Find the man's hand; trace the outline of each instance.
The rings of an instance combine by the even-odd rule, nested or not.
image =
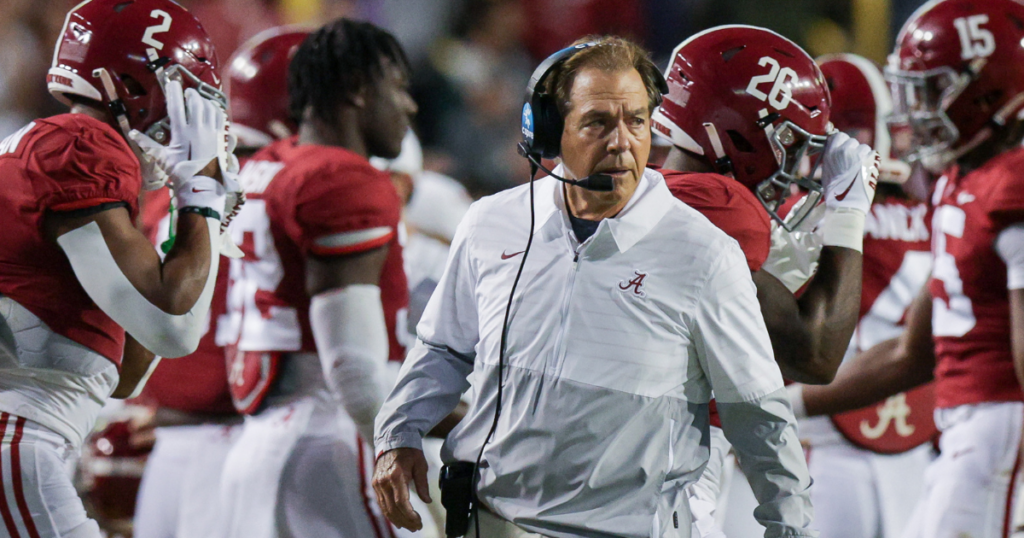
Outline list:
[[[422,521],[420,516],[413,508],[409,500],[410,482],[414,483],[418,495],[423,502],[431,503],[427,479],[427,462],[421,450],[412,448],[399,448],[384,452],[376,462],[372,484],[377,496],[378,502],[385,516],[398,527],[416,531],[422,528]]]

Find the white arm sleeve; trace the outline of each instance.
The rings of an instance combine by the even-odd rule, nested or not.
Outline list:
[[[1024,288],[1024,223],[1018,223],[1004,229],[998,236],[995,242],[995,250],[1007,266],[1007,288],[1011,290]]]
[[[385,370],[389,349],[387,330],[379,287],[375,285],[359,284],[321,293],[311,298],[310,319],[312,331],[327,383],[356,425],[359,432],[367,442],[372,444],[374,420],[387,394]]]
[[[220,221],[207,217],[211,257],[209,273],[203,290],[190,311],[182,315],[172,315],[155,306],[142,295],[121,271],[107,245],[98,224],[93,222],[58,237],[57,241],[68,258],[78,280],[89,296],[100,308],[148,350],[165,358],[181,357],[195,352],[201,337],[207,330],[209,309],[219,264]]]

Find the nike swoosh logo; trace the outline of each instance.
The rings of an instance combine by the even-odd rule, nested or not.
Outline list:
[[[507,253],[503,251],[501,258],[502,260],[506,260],[516,256],[526,251],[521,251],[510,254],[507,254]]]
[[[210,192],[210,189],[205,189],[201,190],[194,187],[190,190],[194,193],[209,192]]]
[[[837,195],[836,198],[837,201],[843,201],[848,194],[849,193],[856,182],[856,176],[851,183],[845,191]]]

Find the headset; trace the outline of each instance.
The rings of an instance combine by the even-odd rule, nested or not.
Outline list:
[[[530,161],[532,166],[531,181],[538,168],[560,181],[590,190],[608,192],[614,188],[612,177],[605,174],[594,174],[581,179],[573,180],[556,175],[542,164],[541,158],[554,159],[560,155],[560,143],[564,127],[564,121],[558,109],[556,96],[543,90],[545,81],[552,73],[578,52],[598,45],[595,41],[571,46],[556,52],[543,61],[534,71],[528,83],[521,118],[521,130],[524,140],[518,144],[518,153]],[[669,93],[667,84],[661,72],[654,69],[654,81],[661,95]]]
[[[534,180],[539,168],[560,181],[590,190],[607,192],[614,189],[614,179],[606,174],[593,174],[581,179],[569,179],[556,175],[542,164],[541,158],[553,159],[560,155],[560,142],[564,126],[564,120],[558,110],[556,96],[543,91],[543,83],[550,74],[579,51],[600,45],[600,43],[590,42],[567,47],[553,54],[543,61],[532,74],[527,86],[526,97],[522,112],[522,127],[523,141],[518,144],[519,154],[531,162],[531,170],[529,183],[530,201],[530,233],[509,296],[504,315],[499,351],[498,372],[498,385],[494,418],[490,429],[481,447],[473,467],[471,477],[471,511],[474,515],[476,536],[480,537],[477,496],[476,491],[479,478],[479,468],[484,450],[496,432],[501,410],[504,380],[504,366],[510,313],[515,293],[533,242],[535,227]],[[655,69],[655,83],[661,95],[669,93],[667,84],[661,72]]]

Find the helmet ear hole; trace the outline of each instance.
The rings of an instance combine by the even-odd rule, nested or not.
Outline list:
[[[118,76],[131,97],[136,97],[145,96],[147,93],[143,85],[131,76],[123,73]]]
[[[747,153],[754,153],[757,151],[754,147],[742,134],[735,130],[726,130],[727,134],[732,142],[733,146],[739,151]]]

